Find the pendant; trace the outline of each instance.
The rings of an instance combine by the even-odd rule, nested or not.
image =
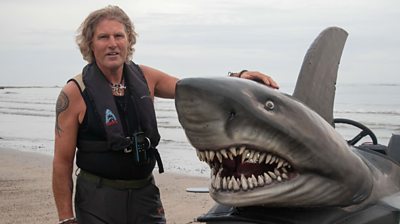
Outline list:
[[[119,84],[111,84],[112,91],[114,95],[121,96],[125,95],[124,94],[124,90],[126,89],[126,86],[122,84],[118,83]]]

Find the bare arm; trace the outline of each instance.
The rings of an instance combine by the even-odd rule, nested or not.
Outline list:
[[[175,98],[175,91],[176,83],[178,79],[163,72],[147,66],[139,65],[144,73],[146,79],[153,98],[155,96],[165,98]],[[257,81],[273,88],[278,89],[279,85],[269,76],[257,71],[249,71],[245,70],[239,73],[231,73],[231,76]]]
[[[155,96],[165,98],[174,98],[175,96],[175,89],[176,83],[178,80],[178,78],[174,77],[156,69],[147,66],[141,65],[140,66],[141,68],[144,73],[146,79],[148,83],[149,88],[153,97]]]
[[[55,141],[55,147],[53,163],[53,170],[52,187],[59,218],[61,220],[73,217],[72,199],[73,185],[72,177],[73,163],[75,155],[76,141],[79,123],[80,113],[83,101],[80,96],[80,92],[74,83],[70,82],[62,90],[57,100],[56,107]]]

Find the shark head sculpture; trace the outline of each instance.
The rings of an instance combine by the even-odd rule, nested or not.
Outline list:
[[[176,88],[176,107],[179,119],[191,144],[196,148],[199,159],[209,164],[211,171],[210,195],[216,201],[222,204],[236,206],[248,206],[252,205],[290,207],[346,206],[359,203],[370,196],[373,186],[373,178],[369,167],[325,119],[293,97],[252,81],[227,77],[225,78],[191,78],[180,80]]]
[[[211,171],[210,195],[217,203],[208,213],[196,220],[210,223],[282,223],[330,223],[399,223],[400,199],[400,135],[393,134],[388,146],[376,145],[361,147],[351,147],[333,127],[333,111],[338,67],[348,33],[339,27],[329,27],[321,32],[311,45],[305,56],[292,97],[291,96],[252,81],[235,78],[192,78],[180,80],[177,84],[175,102],[179,120],[190,142],[196,149],[199,159],[209,164]],[[351,142],[362,137],[366,130],[362,130]]]

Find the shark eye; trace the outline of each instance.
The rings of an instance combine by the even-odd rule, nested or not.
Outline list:
[[[274,107],[274,102],[270,100],[266,101],[264,108],[268,111],[272,111],[273,110],[275,106]]]

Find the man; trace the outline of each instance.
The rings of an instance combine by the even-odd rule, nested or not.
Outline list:
[[[83,57],[89,64],[83,68],[82,74],[69,81],[63,88],[57,100],[55,135],[55,148],[53,164],[53,190],[60,224],[77,223],[89,224],[98,223],[166,223],[158,187],[154,183],[152,173],[156,160],[162,170],[162,165],[156,147],[160,138],[157,129],[153,103],[153,97],[174,98],[175,92],[175,85],[178,79],[163,72],[144,65],[137,65],[130,60],[132,56],[136,39],[133,25],[127,15],[117,5],[108,7],[92,12],[81,25],[77,39]],[[258,80],[274,88],[279,87],[271,78],[261,73],[244,70],[231,76]],[[73,184],[72,176],[75,153],[76,151],[76,163],[80,170],[77,178],[75,202],[76,219],[72,207]]]

